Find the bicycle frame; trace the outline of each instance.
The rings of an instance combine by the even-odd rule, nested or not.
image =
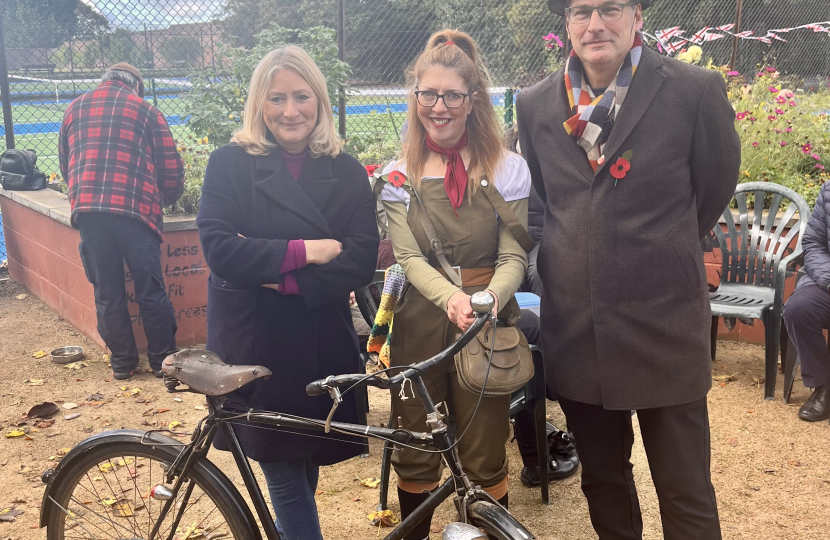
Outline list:
[[[195,430],[190,444],[184,449],[168,472],[168,483],[179,476],[172,490],[174,495],[163,508],[150,537],[155,538],[158,526],[166,516],[189,471],[196,462],[206,454],[217,431],[221,432],[240,472],[256,513],[269,540],[280,540],[267,504],[234,430],[233,420],[244,420],[267,426],[294,428],[328,434],[330,430],[363,438],[372,438],[404,444],[415,444],[440,451],[452,475],[445,481],[410,515],[386,536],[384,540],[400,540],[416,526],[426,515],[433,511],[446,499],[456,493],[456,506],[461,516],[466,516],[466,506],[478,500],[484,500],[497,503],[490,495],[471,483],[465,473],[442,413],[432,399],[422,378],[422,372],[445,361],[466,344],[486,323],[487,317],[479,317],[464,337],[448,349],[431,358],[388,379],[371,379],[362,375],[346,375],[328,378],[332,387],[317,385],[317,391],[329,390],[335,400],[334,409],[340,396],[338,385],[365,384],[389,389],[408,379],[421,399],[427,414],[427,424],[432,429],[429,433],[311,419],[273,412],[237,410],[224,407],[225,396],[207,397],[211,414]],[[174,521],[174,529],[186,506],[182,504]],[[192,482],[185,489],[193,490]],[[319,381],[309,385],[310,390]],[[183,459],[185,464],[177,467]],[[188,500],[189,492],[183,500]]]

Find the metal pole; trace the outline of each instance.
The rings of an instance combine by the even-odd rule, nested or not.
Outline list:
[[[6,59],[6,55],[4,37],[2,22],[2,15],[0,15],[0,92],[2,92],[2,107],[4,119],[6,142],[6,149],[15,149],[14,136],[14,126],[11,109],[10,92]]]
[[[729,67],[730,71],[734,71],[737,62],[739,39],[737,36],[733,36],[731,56]],[[736,17],[734,34],[740,33],[741,29],[742,8],[743,0],[736,0]]]
[[[345,32],[345,0],[337,0],[338,11],[337,16],[337,28],[338,56],[339,60],[345,62],[346,43]],[[345,89],[341,87],[338,94],[338,116],[340,137],[345,139],[346,135],[346,116],[345,93]]]

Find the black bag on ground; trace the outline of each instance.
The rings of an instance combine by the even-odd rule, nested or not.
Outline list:
[[[36,152],[31,150],[8,149],[0,157],[0,183],[5,190],[39,190],[47,187],[47,177],[36,167],[37,156]]]

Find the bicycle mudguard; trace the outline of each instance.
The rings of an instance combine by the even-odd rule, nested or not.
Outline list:
[[[476,501],[470,505],[468,510],[470,519],[475,526],[477,520],[488,523],[491,525],[497,527],[504,536],[510,538],[518,540],[530,540],[536,538],[504,508],[499,505],[486,501]]]
[[[66,471],[71,468],[70,464],[85,453],[99,449],[103,446],[127,443],[142,443],[157,450],[161,450],[169,455],[171,462],[176,458],[184,444],[180,441],[157,433],[138,430],[115,430],[97,434],[84,440],[70,450],[59,463],[55,469],[47,469],[42,476],[42,480],[46,485],[41,504],[40,527],[47,527],[50,514],[61,509],[55,507],[50,498],[63,482],[68,480]],[[203,467],[203,471],[227,493],[229,499],[239,514],[246,516],[250,523],[255,523],[254,518],[248,506],[235,486],[217,466],[207,459],[200,459],[197,466]],[[254,528],[257,540],[262,538],[258,527]]]

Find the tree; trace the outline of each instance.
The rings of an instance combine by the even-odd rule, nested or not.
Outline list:
[[[212,67],[197,71],[191,77],[192,88],[187,97],[186,114],[189,118],[188,125],[199,138],[206,136],[215,144],[220,145],[229,142],[232,135],[241,123],[250,82],[254,69],[258,63],[268,52],[288,44],[300,45],[312,58],[325,76],[330,99],[336,99],[339,87],[345,88],[350,74],[349,65],[338,60],[338,50],[332,29],[321,27],[313,27],[306,30],[288,29],[272,24],[254,37],[255,45],[250,50],[243,47],[230,47],[220,43],[216,52],[218,68]]]
[[[7,46],[11,48],[53,48],[68,40],[75,38],[87,39],[109,28],[109,21],[80,0],[4,0],[0,6],[0,14],[3,18],[4,32]]]

